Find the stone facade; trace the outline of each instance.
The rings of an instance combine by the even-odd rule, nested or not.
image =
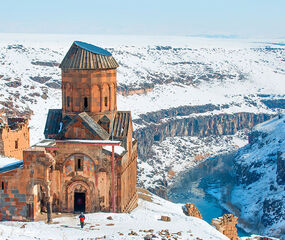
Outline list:
[[[7,172],[0,172],[0,183],[4,182],[0,191],[1,198],[0,207],[0,219],[19,220],[37,220],[44,212],[93,212],[102,211],[129,212],[137,206],[137,193],[136,189],[137,169],[137,141],[132,138],[133,132],[131,113],[127,112],[117,111],[116,90],[116,68],[108,69],[100,69],[100,63],[87,66],[97,65],[96,69],[80,69],[66,68],[64,62],[75,56],[70,51],[80,52],[80,46],[87,46],[83,45],[76,46],[75,42],[61,65],[62,71],[62,109],[51,109],[48,114],[45,130],[46,139],[24,151],[23,166]],[[93,56],[89,59],[100,59],[100,53],[92,52],[94,48],[86,49]],[[115,60],[111,59],[114,67]]]
[[[236,217],[232,214],[224,214],[223,217],[212,219],[211,225],[215,226],[218,231],[219,231],[232,240],[238,240],[239,238],[237,232],[236,224],[238,223],[237,219],[239,218],[237,217]]]
[[[21,160],[23,160],[23,151],[29,147],[30,145],[29,133],[28,120],[23,118],[8,118],[1,124],[0,129],[0,154],[3,155]]]

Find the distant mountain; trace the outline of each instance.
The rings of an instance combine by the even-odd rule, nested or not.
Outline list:
[[[240,36],[233,34],[228,34],[230,35],[224,34],[199,34],[197,35],[189,35],[189,37],[196,37],[209,38],[224,39],[235,39],[240,38]]]

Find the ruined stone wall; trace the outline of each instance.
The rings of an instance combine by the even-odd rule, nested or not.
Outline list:
[[[217,218],[212,220],[211,224],[216,227],[216,229],[232,240],[239,240],[239,238],[237,232],[236,224],[238,223],[237,220],[238,218],[236,217],[232,214],[224,214],[223,217]]]
[[[1,185],[0,192],[0,220],[24,220],[27,215],[27,206],[26,202],[27,198],[27,194],[25,189],[21,188],[21,186],[17,186],[19,182],[24,179],[20,176],[20,171],[17,169],[4,174],[0,174],[0,181]]]
[[[38,186],[43,188],[43,192],[47,193],[47,177],[48,175],[47,170],[50,171],[48,167],[50,164],[50,162],[46,155],[45,148],[30,148],[24,151],[24,155],[23,166],[8,172],[0,173],[0,183],[4,182],[4,189],[0,189],[0,220],[35,220],[41,209],[39,209],[37,191],[36,187]]]
[[[120,182],[118,186],[119,188],[119,196],[118,200],[120,203],[120,212],[128,212],[134,209],[137,205],[137,193],[136,189],[137,177],[137,145],[136,141],[132,144],[131,156],[125,155],[121,162],[120,173],[120,179],[119,177]]]
[[[46,151],[45,148],[39,147],[32,147],[24,151],[23,170],[21,174],[26,180],[22,183],[26,190],[26,194],[30,195],[28,200],[27,198],[27,205],[29,205],[32,213],[29,213],[28,219],[37,220],[42,210],[41,201],[46,209],[46,204],[48,195],[48,191],[49,181],[53,178],[53,174],[56,174],[52,170],[51,166],[53,160]]]
[[[128,133],[126,137],[123,142],[125,142],[124,146],[127,152],[122,159],[118,165],[119,169],[118,198],[120,208],[119,212],[129,212],[134,209],[137,205],[137,193],[136,189],[137,177],[137,141],[132,139],[133,128],[131,118],[128,128]]]
[[[25,121],[25,122],[21,124],[17,124],[17,126],[12,128],[6,125],[1,128],[0,131],[0,154],[7,156],[17,158],[15,159],[23,160],[23,151],[29,147],[30,145],[30,139],[29,132],[28,121]]]
[[[62,70],[62,97],[63,115],[67,114],[72,114],[82,112],[84,111],[99,114],[107,114],[112,110],[116,111],[117,107],[116,92],[117,85],[116,76],[116,69],[110,69],[106,70]]]

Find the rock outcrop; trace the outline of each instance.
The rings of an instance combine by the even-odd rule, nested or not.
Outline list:
[[[239,219],[232,214],[224,214],[223,217],[217,218],[212,219],[211,225],[215,226],[218,231],[219,231],[232,240],[239,240],[239,237],[238,237],[236,225],[238,223],[237,219]]]
[[[283,153],[279,151],[277,153],[277,169],[276,180],[279,185],[285,185],[285,153]]]
[[[161,216],[161,221],[163,221],[170,222],[171,220],[172,219],[168,216]]]
[[[186,203],[184,207],[183,205],[183,211],[187,216],[191,216],[196,217],[202,219],[203,219],[201,214],[197,207],[196,208],[195,204],[191,203]]]
[[[136,94],[145,94],[149,92],[153,91],[154,85],[155,84],[147,84],[147,83],[142,86],[134,88],[123,85],[117,86],[117,93],[124,96],[128,96]]]
[[[260,101],[268,107],[272,109],[277,108],[285,109],[285,99],[265,99],[267,100],[262,100]]]

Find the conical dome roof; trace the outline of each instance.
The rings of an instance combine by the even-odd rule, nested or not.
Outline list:
[[[119,66],[115,59],[112,56],[110,52],[102,48],[83,42],[79,41],[75,41],[69,50],[61,63],[59,67],[63,69],[75,69],[84,70],[107,69],[114,69]]]

